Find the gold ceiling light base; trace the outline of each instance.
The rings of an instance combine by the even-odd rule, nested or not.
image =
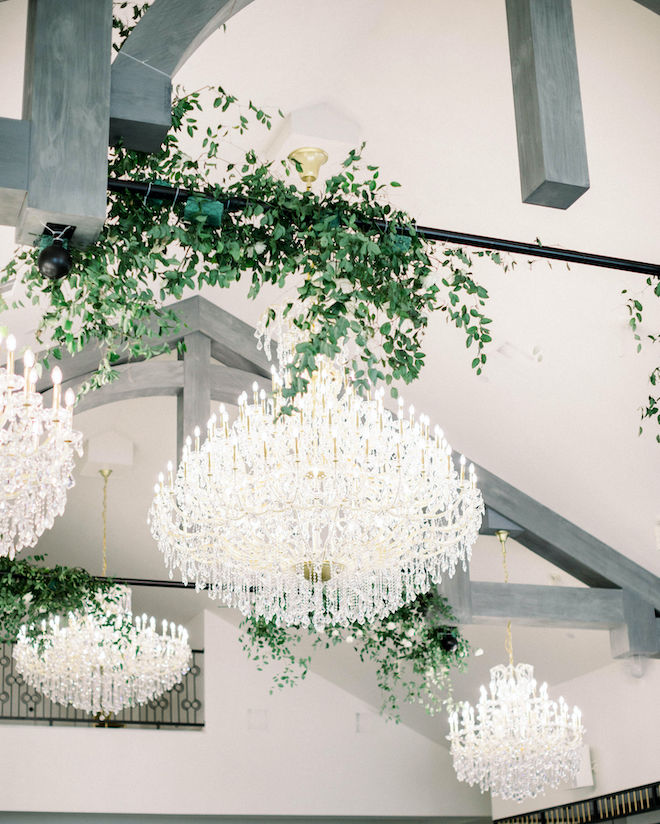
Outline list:
[[[328,155],[323,149],[316,147],[302,147],[292,151],[288,156],[289,161],[291,161],[298,170],[302,180],[307,186],[307,190],[311,189],[311,184],[317,180],[321,166],[326,163],[328,159]]]

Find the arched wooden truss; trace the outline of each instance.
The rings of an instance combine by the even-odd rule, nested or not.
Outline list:
[[[614,657],[637,655],[660,657],[660,622],[654,611],[660,608],[660,579],[589,534],[483,468],[476,468],[487,509],[481,533],[492,534],[498,529],[508,529],[516,541],[587,584],[589,588],[522,585],[472,581],[462,570],[441,585],[461,623],[498,623],[510,618],[517,624],[600,629],[610,629]],[[204,429],[211,400],[234,403],[241,391],[248,390],[255,379],[265,384],[270,377],[270,365],[263,352],[257,349],[253,328],[198,295],[180,302],[174,308],[183,325],[164,339],[175,349],[178,340],[185,339],[186,351],[182,360],[157,359],[149,361],[119,363],[119,380],[81,398],[78,412],[115,402],[150,396],[177,396],[179,442],[198,425]],[[96,368],[101,354],[96,346],[61,361],[65,386],[78,387]],[[38,385],[47,400],[51,389],[48,376]]]

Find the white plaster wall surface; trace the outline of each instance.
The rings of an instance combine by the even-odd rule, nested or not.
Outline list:
[[[637,678],[631,676],[631,662],[617,661],[593,672],[553,687],[551,691],[553,699],[562,694],[569,704],[575,704],[583,709],[586,732],[585,742],[590,746],[596,786],[579,790],[561,789],[519,804],[493,799],[492,810],[494,819],[517,815],[544,808],[573,802],[654,782],[660,779],[660,660],[647,660],[643,677]]]
[[[238,644],[238,630],[212,611],[205,612],[205,728],[204,732],[19,726],[0,726],[0,810],[11,811],[111,813],[260,815],[488,816],[489,804],[478,792],[456,782],[447,750],[411,730],[373,717],[366,733],[356,733],[356,712],[373,712],[369,706],[312,673],[302,687],[269,696],[270,675],[259,673]],[[248,729],[248,710],[266,711],[267,729]]]

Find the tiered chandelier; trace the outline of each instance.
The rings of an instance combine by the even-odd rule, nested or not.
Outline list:
[[[23,548],[34,546],[42,533],[53,526],[55,517],[63,514],[68,489],[73,486],[74,453],[82,455],[82,434],[72,429],[72,418],[75,396],[71,388],[65,392],[65,406],[61,405],[61,370],[57,367],[52,371],[53,399],[51,408],[44,408],[41,395],[36,390],[37,374],[34,354],[28,349],[23,356],[24,372],[23,377],[14,373],[16,338],[10,334],[6,341],[7,364],[0,372],[0,555],[12,557]]]
[[[160,633],[157,629],[156,619],[145,615],[133,617],[131,605],[131,591],[128,587],[116,585],[90,599],[83,609],[69,613],[65,621],[57,614],[41,621],[40,631],[35,632],[33,627],[22,626],[13,651],[17,671],[24,677],[27,683],[52,701],[103,717],[118,713],[128,707],[143,704],[155,699],[181,681],[190,667],[191,653],[186,628],[163,619]],[[107,570],[106,543],[107,484],[110,470],[101,470],[104,479],[103,496],[103,576]]]
[[[202,444],[198,428],[185,447],[177,470],[170,464],[156,487],[150,514],[151,531],[171,571],[179,569],[184,582],[194,581],[197,589],[207,588],[211,597],[284,625],[312,625],[317,628],[385,617],[467,561],[480,526],[483,506],[473,467],[466,468],[464,457],[457,472],[450,447],[437,426],[432,432],[427,416],[416,417],[412,406],[405,415],[402,402],[394,416],[384,407],[382,390],[365,396],[356,391],[344,358],[319,357],[307,392],[292,399],[282,397],[295,344],[293,329],[282,321],[279,331],[279,372],[273,368],[271,392],[254,384],[251,403],[246,392],[238,398],[238,415],[231,425],[224,406],[208,423],[206,440]],[[292,414],[281,414],[286,403],[296,408]]]
[[[146,703],[158,697],[178,683],[189,669],[191,653],[185,628],[163,621],[160,633],[156,627],[156,620],[145,615],[133,618],[131,610],[131,592],[127,587],[117,586],[85,610],[70,613],[64,622],[58,615],[43,621],[39,634],[30,634],[25,624],[21,629],[13,653],[17,670],[29,685],[52,701],[103,717],[118,713],[125,708]]]
[[[538,689],[531,664],[514,664],[511,637],[511,621],[507,625],[507,648],[510,664],[493,667],[488,690],[482,685],[476,710],[467,702],[460,703],[449,716],[451,751],[457,778],[505,800],[521,801],[526,798],[535,797],[549,788],[554,788],[577,775],[584,730],[579,709],[575,707],[571,711],[562,697],[556,702],[549,698],[547,684],[543,683]],[[497,533],[502,545],[506,581],[508,581],[505,544],[508,533],[501,531]]]

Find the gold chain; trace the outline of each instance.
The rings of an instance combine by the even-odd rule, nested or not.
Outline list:
[[[498,530],[496,534],[500,542],[502,550],[502,560],[504,572],[504,582],[505,584],[509,582],[509,577],[506,552],[506,542],[509,536],[509,532],[506,530]],[[511,624],[511,620],[509,618],[506,627],[505,649],[508,655],[510,667],[514,665]]]
[[[104,482],[103,489],[103,508],[102,512],[103,524],[103,563],[102,574],[105,578],[107,571],[107,494],[108,480],[111,474],[112,470],[108,469],[101,469],[99,472],[103,478]]]

